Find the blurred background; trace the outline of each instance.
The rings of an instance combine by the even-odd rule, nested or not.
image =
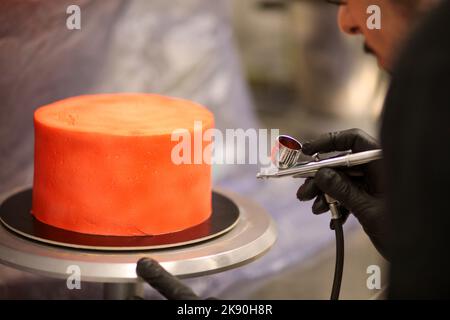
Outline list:
[[[379,118],[388,81],[387,75],[379,71],[375,59],[364,54],[362,40],[341,35],[336,24],[337,7],[318,0],[307,1],[257,0],[109,0],[46,1],[6,0],[0,4],[0,179],[0,200],[17,190],[31,185],[33,168],[33,111],[40,106],[56,100],[79,94],[113,92],[152,92],[190,99],[202,103],[214,112],[218,128],[275,128],[304,142],[322,133],[358,127],[377,137]],[[279,234],[278,242],[267,255],[251,264],[215,275],[187,280],[197,293],[231,299],[327,299],[330,293],[334,266],[334,234],[329,229],[329,215],[315,216],[311,213],[311,203],[299,203],[295,195],[303,180],[290,178],[263,182],[255,179],[257,165],[215,165],[213,185],[243,194],[262,205],[277,222]],[[384,284],[388,284],[386,264],[375,250],[355,219],[351,217],[346,224],[346,261],[341,297],[349,299],[367,299],[379,294],[379,290],[369,290],[366,285],[368,265],[380,265]],[[64,281],[37,276],[0,266],[0,298],[101,298],[101,288],[95,284],[84,284],[81,291],[67,291]],[[82,29],[74,31],[65,29],[66,9],[71,4],[80,5],[82,17]],[[147,298],[160,298],[157,294],[148,288]]]
[[[364,53],[362,39],[342,35],[336,25],[337,7],[321,1],[247,0],[249,1],[233,1],[233,26],[246,77],[249,83],[258,117],[266,126],[279,128],[283,131],[290,132],[303,139],[308,139],[320,133],[351,127],[360,127],[376,136],[377,130],[377,122],[381,109],[387,81],[386,76],[379,70],[375,59]]]

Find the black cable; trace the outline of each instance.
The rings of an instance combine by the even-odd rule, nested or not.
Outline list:
[[[335,231],[336,239],[336,251],[335,270],[333,283],[331,295],[330,300],[338,300],[339,298],[340,291],[343,273],[344,261],[344,239],[342,222],[342,218],[337,219],[331,219],[331,223]]]

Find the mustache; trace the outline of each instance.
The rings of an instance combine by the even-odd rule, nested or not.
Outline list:
[[[365,53],[375,55],[375,51],[366,43],[364,43],[364,47],[363,48]]]

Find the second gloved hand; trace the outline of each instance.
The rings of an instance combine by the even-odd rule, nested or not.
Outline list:
[[[169,300],[202,300],[191,288],[186,285],[175,276],[170,273],[159,264],[156,260],[149,258],[142,258],[137,262],[136,271],[137,275],[144,280],[164,297]],[[205,300],[217,300],[213,297],[210,297]]]

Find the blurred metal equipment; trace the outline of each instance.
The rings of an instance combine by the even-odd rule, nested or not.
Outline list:
[[[104,283],[104,298],[120,299],[132,296],[142,296],[142,281],[136,276],[136,264],[139,259],[145,257],[150,257],[156,260],[169,272],[178,277],[187,278],[216,273],[237,267],[253,261],[267,252],[275,242],[277,234],[274,222],[264,210],[253,202],[236,194],[224,191],[216,191],[233,201],[240,208],[240,218],[236,226],[230,231],[216,238],[198,244],[167,249],[153,250],[112,252],[85,250],[61,247],[44,244],[21,237],[4,227],[0,225],[0,262],[17,269],[57,278],[67,279],[69,266],[77,265],[81,271],[81,281],[98,282]]]

